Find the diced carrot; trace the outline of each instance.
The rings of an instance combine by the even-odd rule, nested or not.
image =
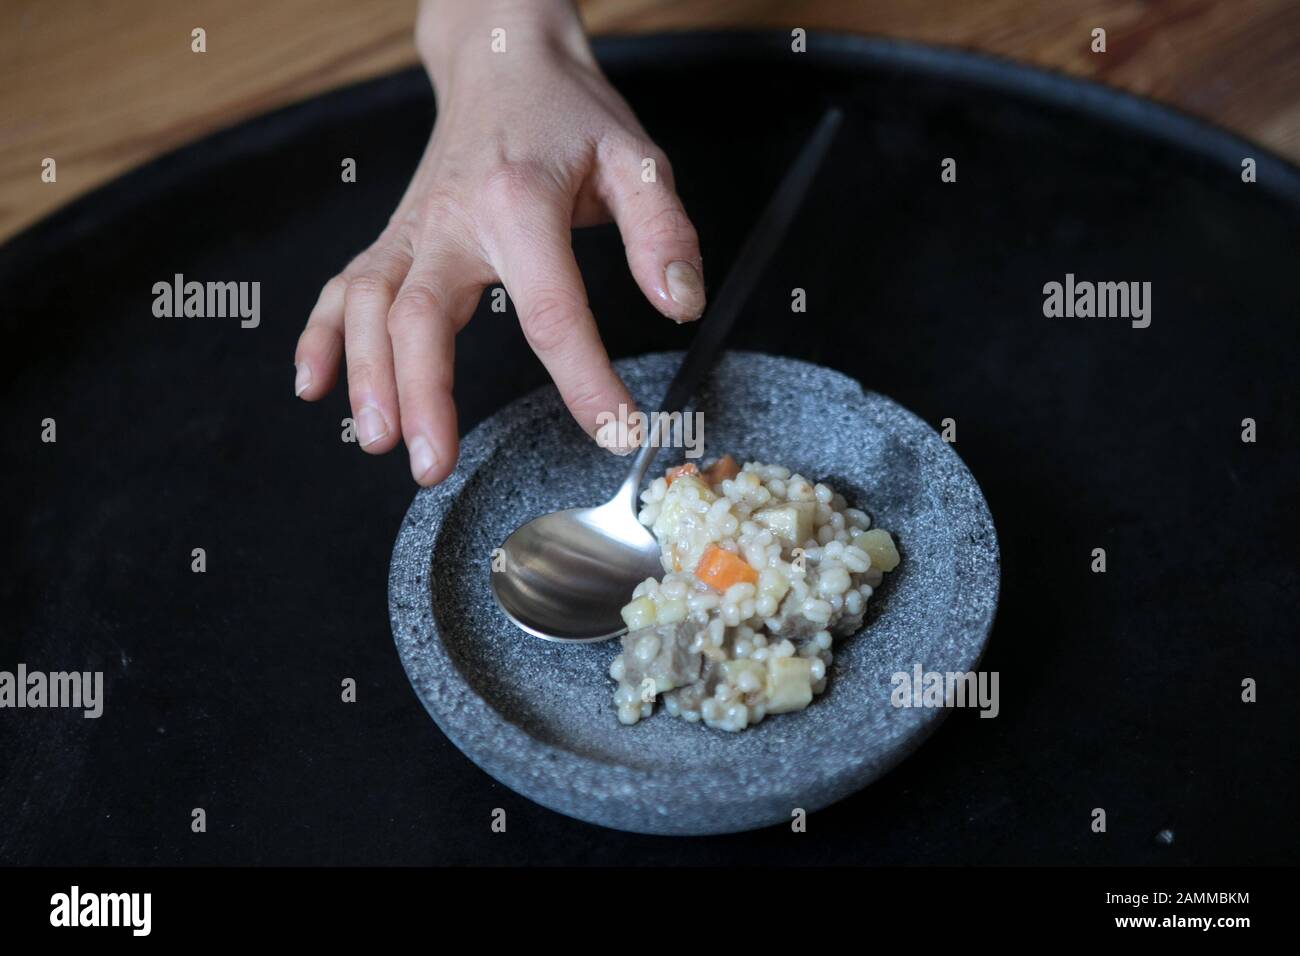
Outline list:
[[[716,545],[709,545],[701,557],[694,572],[696,577],[715,591],[722,593],[736,583],[756,583],[759,576],[757,571],[741,557]]]
[[[689,475],[699,475],[698,466],[690,461],[681,465],[668,468],[665,473],[665,477],[668,485],[671,485],[677,478]]]
[[[740,473],[740,467],[730,454],[725,454],[708,467],[703,474],[705,481],[711,486],[715,486],[727,479],[733,479]]]

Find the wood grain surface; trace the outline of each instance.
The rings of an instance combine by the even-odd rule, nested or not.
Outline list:
[[[260,112],[416,62],[411,38],[415,0],[62,0],[0,0],[0,239],[8,237],[68,200],[163,152]],[[1231,129],[1295,161],[1300,158],[1300,0],[718,0],[589,0],[580,6],[593,35],[705,28],[794,27],[873,34],[980,50],[1089,78],[1155,98]],[[1096,26],[1107,30],[1107,53],[1090,52],[1090,33]],[[207,53],[191,52],[191,29],[207,31]],[[57,182],[41,182],[42,160],[57,159]]]

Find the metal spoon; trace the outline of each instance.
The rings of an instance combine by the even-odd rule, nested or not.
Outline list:
[[[504,568],[491,574],[492,592],[499,606],[512,621],[529,634],[554,642],[590,642],[611,639],[627,631],[619,613],[638,583],[663,574],[659,546],[652,533],[636,519],[638,490],[657,452],[667,414],[683,410],[711,366],[742,305],[779,244],[813,180],[841,122],[842,113],[836,107],[827,111],[776,191],[725,280],[663,400],[654,433],[645,437],[628,476],[611,500],[597,507],[571,509],[536,517],[513,532],[503,544]]]

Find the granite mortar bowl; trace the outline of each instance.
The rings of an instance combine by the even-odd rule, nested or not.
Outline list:
[[[999,551],[990,512],[976,482],[951,447],[914,414],[837,372],[813,364],[756,353],[732,351],[720,360],[693,407],[704,413],[705,459],[730,451],[737,459],[783,464],[813,480],[825,480],[895,536],[903,561],[872,598],[863,631],[836,642],[829,687],[807,710],[773,717],[735,734],[656,714],[629,728],[617,720],[608,668],[620,642],[557,646],[517,630],[496,606],[490,593],[491,554],[517,525],[543,512],[603,502],[614,492],[630,463],[603,451],[578,431],[552,386],[536,390],[482,422],[465,437],[457,470],[443,485],[418,492],[399,530],[390,570],[390,616],[397,649],[416,693],[443,732],[479,767],[521,795],[556,811],[599,825],[641,833],[693,835],[743,831],[790,820],[796,807],[810,813],[858,790],[896,765],[932,732],[947,712],[945,708],[900,708],[890,704],[895,672],[974,670],[981,656],[993,621],[999,588]],[[641,408],[652,411],[682,359],[682,352],[650,354],[614,363]],[[654,468],[682,461],[681,450],[663,449]]]

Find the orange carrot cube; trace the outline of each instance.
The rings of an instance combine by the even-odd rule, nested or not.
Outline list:
[[[735,584],[742,583],[755,584],[758,580],[759,572],[738,555],[714,545],[709,545],[701,557],[694,571],[695,577],[717,592],[722,593]]]

